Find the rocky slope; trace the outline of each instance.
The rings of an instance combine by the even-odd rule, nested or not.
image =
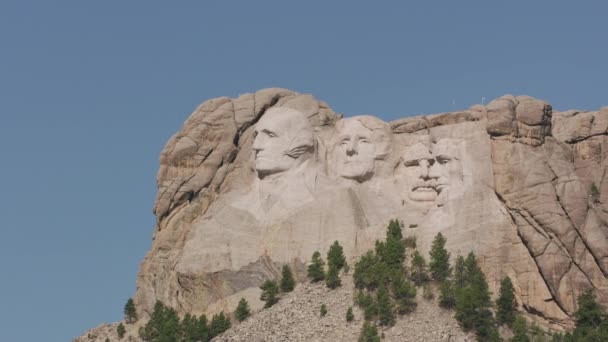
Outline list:
[[[571,314],[576,310],[576,298],[586,287],[595,289],[602,303],[608,303],[608,206],[608,182],[605,177],[608,154],[608,106],[596,111],[554,112],[549,103],[526,96],[505,96],[463,111],[405,118],[388,123],[369,115],[343,118],[322,101],[284,89],[272,88],[232,99],[225,97],[209,100],[201,104],[161,151],[157,198],[153,209],[157,219],[152,248],[143,260],[137,282],[136,305],[145,320],[157,299],[183,313],[212,314],[221,310],[232,311],[242,296],[259,309],[259,287],[265,279],[278,277],[281,265],[290,264],[302,281],[304,266],[314,251],[326,252],[332,242],[338,239],[350,261],[373,246],[375,240],[383,236],[387,222],[395,217],[405,224],[404,236],[416,236],[420,251],[426,253],[435,234],[442,231],[453,256],[475,250],[495,294],[502,276],[512,277],[521,309],[531,318],[552,329],[572,326]]]
[[[357,340],[363,324],[363,312],[353,304],[354,289],[351,277],[342,277],[343,286],[333,290],[328,289],[323,283],[312,284],[307,282],[299,285],[293,292],[286,295],[275,306],[261,311],[213,340],[217,342],[245,341],[256,342],[286,341],[303,342],[323,341],[350,342]],[[384,341],[417,342],[421,341],[436,342],[453,342],[476,341],[475,336],[462,332],[453,316],[453,312],[439,308],[437,299],[427,301],[421,297],[422,288],[418,289],[417,308],[413,313],[398,317],[395,325],[387,329],[380,328],[379,333],[384,334]],[[349,306],[353,306],[355,319],[350,323],[346,322],[345,315]],[[320,308],[323,303],[328,307],[328,313],[325,317],[320,317]]]

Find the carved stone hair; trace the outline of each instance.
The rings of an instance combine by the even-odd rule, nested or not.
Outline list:
[[[264,116],[273,115],[288,116],[290,122],[293,135],[292,140],[285,147],[284,154],[296,159],[306,152],[312,152],[314,148],[313,128],[305,114],[295,109],[284,107],[274,107],[267,110]]]

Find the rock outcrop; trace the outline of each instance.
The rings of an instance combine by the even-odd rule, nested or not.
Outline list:
[[[495,294],[501,277],[511,276],[523,311],[542,324],[557,328],[571,326],[577,296],[587,288],[595,289],[602,303],[608,303],[608,182],[605,176],[608,160],[608,107],[594,112],[554,112],[548,103],[528,96],[506,96],[457,112],[405,118],[388,123],[369,115],[344,118],[313,97],[274,87],[232,99],[225,97],[209,100],[200,105],[162,150],[158,175],[158,193],[154,208],[157,221],[152,247],[142,263],[137,281],[136,306],[145,317],[158,299],[182,313],[207,314],[233,310],[242,296],[256,309],[260,309],[259,287],[265,279],[278,277],[281,265],[289,263],[296,272],[296,278],[303,280],[305,265],[314,251],[326,252],[333,241],[338,240],[351,260],[373,247],[375,240],[383,237],[389,219],[397,218],[404,223],[404,235],[416,237],[419,250],[426,254],[436,233],[445,234],[452,256],[475,250]]]

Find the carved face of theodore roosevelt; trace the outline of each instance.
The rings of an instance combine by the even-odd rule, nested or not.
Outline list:
[[[402,161],[405,168],[406,177],[408,181],[407,196],[410,200],[417,202],[425,202],[430,203],[436,200],[442,202],[450,198],[454,198],[462,194],[463,188],[463,172],[460,149],[461,146],[457,140],[446,138],[432,144],[430,150],[424,143],[418,143],[409,148],[403,156]]]
[[[415,202],[433,202],[437,197],[436,184],[436,180],[431,176],[430,171],[434,164],[434,160],[430,150],[424,143],[417,143],[408,149],[402,157],[402,161],[405,168],[405,175],[408,185],[406,189],[406,197]]]
[[[384,159],[388,153],[390,135],[391,133],[386,123],[381,120],[371,116],[358,116],[341,120],[336,125],[336,139],[334,149],[334,155],[336,166],[336,171],[341,177],[362,182],[371,178],[375,171],[375,162],[380,159]]]
[[[440,140],[432,146],[432,151],[435,161],[430,171],[430,176],[436,180],[436,188],[439,196],[445,200],[449,198],[455,198],[461,195],[464,189],[462,157],[461,148],[461,143],[455,139],[446,138]]]
[[[256,124],[254,135],[253,149],[255,160],[255,167],[259,178],[263,178],[269,175],[284,172],[304,161],[313,149],[313,129],[306,116],[302,113],[294,109],[277,107],[269,109]]]

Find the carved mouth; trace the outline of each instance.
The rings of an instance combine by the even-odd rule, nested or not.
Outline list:
[[[417,186],[413,188],[413,191],[426,192],[437,192],[437,191],[436,187],[432,186]]]
[[[424,181],[420,180],[416,185],[415,183],[412,189],[413,192],[438,192],[440,191],[439,186],[435,180],[430,180]]]

